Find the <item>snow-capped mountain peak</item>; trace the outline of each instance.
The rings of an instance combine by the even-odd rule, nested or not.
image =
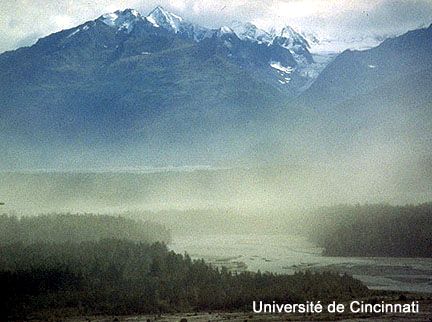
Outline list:
[[[167,33],[176,35],[182,39],[192,40],[198,43],[206,39],[210,39],[199,46],[202,48],[206,46],[221,46],[224,54],[232,60],[244,66],[264,66],[271,77],[284,86],[293,83],[290,79],[302,78],[302,81],[307,82],[316,76],[315,71],[322,67],[317,65],[309,51],[309,44],[306,38],[289,26],[268,32],[259,28],[252,23],[235,21],[229,26],[222,26],[217,29],[211,29],[190,22],[177,15],[166,10],[162,6],[157,6],[146,16],[142,16],[135,10],[131,9],[105,14],[98,19],[105,24],[120,31],[130,33],[135,26],[140,30],[149,30],[163,35]],[[82,29],[72,30],[68,37],[72,37]],[[147,49],[145,48],[137,52],[147,53]],[[140,24],[137,22],[145,22]]]
[[[218,29],[218,33],[222,35],[223,34],[232,34],[234,33],[233,29],[229,28],[231,27],[225,26],[223,26]]]
[[[182,24],[185,20],[183,18],[166,10],[160,6],[158,6],[152,10],[146,18],[146,20],[150,22],[153,26],[158,28],[160,27],[178,33]]]
[[[243,23],[239,21],[234,21],[231,25],[231,27],[240,39],[245,40],[261,43],[270,44],[272,40],[272,36],[264,30],[260,29],[253,24],[249,22]]]
[[[143,18],[146,20],[154,27],[161,28],[173,33],[181,35],[196,41],[200,41],[213,35],[213,31],[209,29],[196,24],[191,23],[185,20],[181,17],[173,13],[166,10],[162,6],[158,6],[150,12],[147,17]]]
[[[293,47],[294,46],[299,45],[305,48],[309,48],[310,46],[308,42],[301,34],[296,31],[291,27],[287,25],[283,28],[282,29],[276,36],[282,38],[280,39],[285,39],[284,44],[287,48]]]
[[[314,62],[313,58],[309,51],[310,47],[308,42],[301,34],[296,31],[291,27],[287,25],[279,31],[277,31],[274,29],[270,32],[273,37],[272,44],[282,47],[290,51],[297,63],[301,66],[306,66]]]
[[[122,11],[120,10],[102,15],[99,19],[101,21],[105,24],[111,27],[117,28],[119,30],[124,30],[130,32],[133,28],[136,22],[142,20],[141,15],[136,10],[132,9],[127,9]]]

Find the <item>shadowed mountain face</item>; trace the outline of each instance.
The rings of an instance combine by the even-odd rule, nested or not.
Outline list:
[[[430,75],[430,67],[432,63],[432,24],[429,28],[411,31],[401,36],[385,40],[382,44],[369,50],[359,51],[347,50],[340,54],[333,62],[329,64],[312,85],[303,95],[306,100],[316,106],[320,105],[333,104],[374,91],[378,88],[394,85],[395,93],[419,86],[424,81],[416,75],[421,74]],[[429,94],[431,88],[418,88],[418,94]],[[403,79],[407,79],[406,85],[399,82]]]
[[[186,129],[195,124],[200,125],[210,114],[221,115],[221,119],[213,119],[218,123],[232,121],[245,121],[256,117],[254,110],[259,106],[274,106],[274,102],[280,101],[286,95],[271,83],[260,80],[242,67],[250,64],[257,65],[260,53],[256,48],[243,48],[235,36],[231,39],[214,36],[201,44],[153,26],[144,20],[136,21],[133,29],[116,30],[99,19],[77,28],[61,32],[42,39],[34,46],[3,54],[0,59],[0,68],[6,76],[2,80],[1,87],[4,116],[12,117],[12,123],[28,125],[42,131],[50,130],[56,134],[87,135],[88,131],[107,134],[106,130],[116,131],[116,137],[123,132],[135,131],[130,128],[136,126],[140,131],[146,129],[145,122],[150,124],[173,117],[176,124],[169,123],[165,125],[176,126],[186,122]],[[231,52],[238,54],[236,58],[230,59]],[[141,129],[139,122],[144,123]]]
[[[216,160],[233,160],[250,156],[258,159],[275,154],[278,162],[283,162],[288,149],[290,158],[301,159],[304,148],[326,150],[328,145],[346,147],[359,130],[392,115],[396,125],[406,121],[406,113],[410,114],[410,130],[418,134],[430,129],[431,76],[432,28],[413,31],[399,37],[387,40],[378,47],[364,51],[344,51],[313,82],[314,57],[310,54],[308,41],[288,26],[280,32],[266,32],[249,23],[234,22],[232,26],[210,29],[190,23],[158,6],[146,17],[131,9],[107,14],[72,29],[61,31],[39,40],[35,45],[0,54],[0,94],[1,162],[4,168],[54,167],[60,161],[66,167],[82,167],[178,164],[206,164]],[[418,117],[423,121],[420,127],[411,126]],[[94,162],[101,159],[112,162]]]
[[[430,149],[432,145],[432,26],[428,28],[411,31],[401,36],[388,39],[375,48],[362,51],[345,51],[335,58],[322,72],[311,86],[297,99],[296,104],[316,116],[319,124],[327,124],[322,136],[327,143],[332,142],[333,146],[345,144],[349,147],[363,145],[363,154],[370,152],[375,148],[381,151],[374,159],[380,159],[386,151],[396,160],[400,157],[408,158],[414,154],[421,158],[430,156]]]
[[[4,140],[32,151],[51,145],[62,147],[73,144],[78,149],[106,146],[133,146],[140,144],[161,150],[165,145],[199,145],[212,134],[222,146],[227,137],[226,132],[239,131],[257,132],[256,125],[266,120],[308,81],[296,68],[298,64],[287,46],[260,42],[253,39],[241,39],[228,27],[212,30],[185,21],[181,18],[158,7],[146,17],[131,9],[108,14],[74,28],[56,33],[39,40],[34,46],[0,54],[0,70],[2,75],[0,83],[0,124]],[[15,162],[10,147],[5,146],[9,164]]]

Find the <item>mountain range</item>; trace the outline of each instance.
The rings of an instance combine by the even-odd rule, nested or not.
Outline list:
[[[233,159],[258,145],[266,144],[267,140],[279,141],[290,135],[287,131],[299,122],[304,125],[312,120],[355,128],[353,120],[366,120],[379,110],[388,112],[392,105],[403,102],[406,112],[411,105],[419,106],[423,120],[430,120],[431,85],[432,28],[419,29],[385,41],[377,47],[361,51],[344,51],[328,64],[316,60],[305,37],[288,26],[279,31],[264,31],[252,24],[235,21],[229,26],[212,29],[189,22],[159,6],[145,16],[132,9],[109,13],[70,29],[58,32],[41,39],[35,45],[0,54],[0,122],[4,168],[41,167],[56,164],[61,160],[68,166],[82,166],[85,158],[92,164],[115,153],[123,156],[119,163],[149,163],[156,164],[183,159],[186,164],[218,159],[218,153]],[[67,157],[73,150],[74,158]],[[333,115],[327,120],[323,115]]]

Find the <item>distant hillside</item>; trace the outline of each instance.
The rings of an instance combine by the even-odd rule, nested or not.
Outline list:
[[[96,241],[104,239],[118,239],[152,243],[155,242],[170,242],[170,232],[163,226],[159,224],[137,220],[128,219],[120,217],[100,215],[82,214],[52,214],[18,218],[14,216],[0,215],[0,244],[10,244],[19,243],[28,244],[45,242],[56,243],[77,243],[85,241]]]
[[[398,37],[387,39],[377,47],[367,50],[359,51],[347,50],[339,55],[325,68],[312,85],[303,95],[302,99],[317,107],[325,108],[327,104],[334,105],[350,99],[368,95],[376,89],[386,86],[394,86],[394,95],[405,88],[417,88],[417,95],[421,98],[425,95],[429,95],[429,87],[421,86],[419,77],[414,76],[420,73],[430,76],[432,60],[432,25],[428,28],[414,30]],[[397,83],[401,79],[406,79],[405,83]]]
[[[326,208],[316,212],[315,223],[311,223],[313,228],[310,233],[310,238],[324,248],[324,254],[328,256],[351,256],[406,257],[432,257],[432,203],[413,206],[406,206],[400,207],[385,205],[345,206]]]
[[[347,50],[336,57],[321,73],[315,81],[295,102],[287,103],[289,109],[297,108],[305,113],[297,124],[310,130],[302,132],[303,137],[310,137],[308,144],[314,147],[317,155],[321,150],[324,155],[342,155],[351,162],[358,162],[358,167],[365,167],[364,172],[368,173],[367,167],[374,165],[379,168],[378,173],[390,172],[389,176],[397,173],[401,176],[409,172],[415,172],[422,159],[429,159],[431,155],[432,121],[432,25],[428,28],[414,30],[400,36],[386,40],[377,47],[361,51]],[[396,163],[401,163],[406,171],[395,169],[389,170]]]

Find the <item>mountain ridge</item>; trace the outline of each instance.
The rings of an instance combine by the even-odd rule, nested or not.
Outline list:
[[[159,9],[153,11],[152,22],[132,8],[107,14],[73,28],[63,30],[40,39],[35,45],[0,54],[0,96],[1,162],[12,166],[31,167],[22,159],[38,159],[38,167],[52,167],[60,159],[78,169],[80,160],[79,153],[97,158],[103,155],[125,155],[135,165],[140,162],[156,165],[163,160],[174,165],[176,160],[184,159],[187,164],[205,164],[222,159],[236,159],[250,154],[259,159],[292,157],[306,150],[325,152],[330,144],[337,150],[350,146],[360,128],[375,115],[374,121],[383,120],[392,110],[391,105],[397,101],[380,97],[380,91],[407,103],[396,111],[407,114],[417,101],[428,104],[430,88],[425,82],[415,81],[416,76],[427,80],[430,72],[426,67],[432,61],[431,28],[419,30],[383,42],[380,46],[364,51],[346,51],[339,55],[321,72],[314,69],[317,62],[308,61],[308,41],[302,36],[284,40],[293,30],[287,28],[284,33],[274,33],[275,38],[250,23],[237,23],[212,30],[192,24],[177,16],[169,16]],[[307,141],[316,131],[321,131],[317,141]],[[78,154],[69,161],[66,156],[70,149]],[[427,107],[418,112],[429,120]],[[372,102],[381,102],[375,112]],[[269,153],[268,145],[278,152]]]

